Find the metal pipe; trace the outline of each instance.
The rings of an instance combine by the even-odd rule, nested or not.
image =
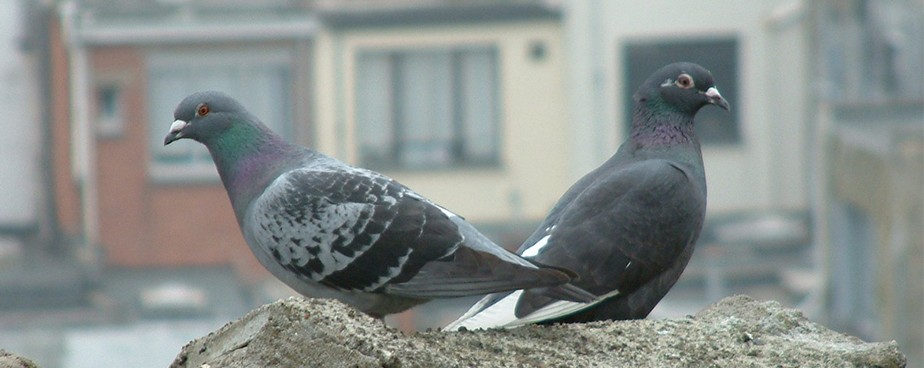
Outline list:
[[[89,112],[90,90],[89,62],[85,46],[80,40],[78,28],[78,3],[72,0],[61,4],[60,13],[63,35],[68,54],[69,69],[70,111],[71,128],[72,170],[74,177],[78,179],[80,184],[82,228],[85,242],[88,247],[95,248],[99,243],[98,210],[98,197],[96,169],[96,150],[95,134],[91,125]]]

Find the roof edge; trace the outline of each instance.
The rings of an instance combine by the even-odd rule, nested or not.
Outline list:
[[[318,9],[319,17],[324,26],[336,29],[359,28],[396,27],[440,24],[477,23],[505,21],[544,20],[561,20],[561,10],[557,7],[536,2],[474,2],[442,3],[397,7],[345,7],[325,9]]]

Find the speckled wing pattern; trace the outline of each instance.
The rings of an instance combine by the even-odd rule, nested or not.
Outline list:
[[[386,285],[409,280],[426,263],[452,254],[464,239],[442,210],[389,178],[361,169],[302,168],[289,171],[277,178],[254,203],[251,209],[252,235],[262,250],[269,253],[277,262],[303,279],[313,281],[338,290],[371,292],[379,291]]]

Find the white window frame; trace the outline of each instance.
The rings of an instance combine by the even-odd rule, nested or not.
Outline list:
[[[422,171],[451,169],[471,167],[476,168],[497,167],[501,165],[501,126],[502,122],[501,81],[501,53],[497,45],[490,43],[463,43],[451,45],[419,48],[413,47],[378,48],[372,47],[356,51],[356,103],[357,129],[370,129],[381,138],[374,138],[390,146],[387,155],[395,155],[390,158],[375,156],[377,160],[369,161],[364,152],[366,138],[359,132],[357,142],[361,165],[378,169],[392,169]],[[447,83],[452,90],[445,96],[433,90],[431,96],[450,97],[451,102],[449,114],[449,135],[450,146],[446,152],[445,163],[413,163],[413,154],[397,150],[426,148],[425,144],[413,146],[414,137],[398,136],[414,132],[401,132],[399,126],[406,128],[414,124],[409,121],[398,121],[400,115],[431,113],[435,111],[407,111],[397,113],[406,94],[398,95],[394,93],[398,88],[407,88],[408,74],[399,79],[391,72],[396,68],[406,68],[409,64],[395,64],[396,59],[408,62],[406,58],[415,56],[454,57],[463,56],[467,51],[488,52],[493,57],[489,78],[493,78],[491,90],[483,92],[493,100],[486,109],[465,109],[465,104],[472,102],[465,93],[468,86],[459,73],[472,72],[451,59],[450,71],[451,81],[434,81],[434,85],[424,86],[429,89],[440,83]],[[367,124],[359,120],[365,115],[362,106],[364,88],[361,68],[367,57],[387,58],[389,76],[384,77],[388,86],[378,86],[393,92],[384,101],[376,98],[369,100],[378,105],[385,104],[382,110],[389,114]],[[478,137],[471,130],[468,112],[489,112],[491,116],[488,128],[495,145],[485,157],[468,156],[464,147]],[[434,132],[437,143],[440,135],[448,132]],[[415,119],[419,126],[420,116],[406,117]]]

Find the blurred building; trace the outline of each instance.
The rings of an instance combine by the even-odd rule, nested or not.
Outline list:
[[[678,286],[654,312],[669,315],[692,311],[729,293],[740,292],[777,299],[802,308],[809,316],[843,331],[871,340],[897,339],[912,361],[922,361],[924,239],[921,233],[924,179],[924,102],[921,72],[924,68],[924,9],[919,1],[797,1],[743,2],[719,1],[684,7],[669,1],[655,1],[639,6],[630,2],[562,1],[569,72],[570,167],[579,174],[593,167],[612,151],[623,138],[631,111],[627,107],[636,84],[653,70],[669,61],[686,60],[700,63],[713,71],[718,88],[733,106],[732,114],[706,108],[697,117],[697,128],[702,144],[709,188],[707,223],[693,258]]]
[[[56,259],[40,269],[66,270],[46,285],[62,286],[91,305],[131,303],[142,313],[201,313],[200,308],[224,306],[223,316],[263,300],[267,276],[245,246],[207,150],[192,141],[161,146],[176,104],[193,90],[218,89],[232,94],[278,133],[350,163],[383,172],[466,217],[499,243],[515,249],[570,184],[610,156],[625,138],[630,118],[631,95],[645,77],[667,63],[683,60],[700,63],[713,72],[718,88],[732,105],[731,113],[707,106],[697,117],[709,185],[707,224],[689,269],[655,314],[673,316],[693,312],[727,294],[744,292],[802,307],[810,317],[869,339],[898,339],[905,350],[921,346],[922,196],[922,13],[920,2],[775,0],[762,2],[716,1],[689,7],[662,0],[640,4],[615,1],[294,0],[216,1],[77,0],[26,2],[33,60],[2,59],[18,78],[30,78],[26,69],[35,68],[37,107],[21,119],[37,119],[46,132],[22,130],[15,140],[37,146],[8,150],[38,155],[45,162],[12,178],[0,177],[4,186],[39,180],[43,185],[4,194],[28,206],[0,208],[0,229],[24,229],[37,259]],[[186,300],[204,300],[205,306],[179,304],[156,310],[177,295]],[[439,324],[442,316],[422,322],[400,321],[404,327]],[[97,268],[117,277],[98,278]]]
[[[0,172],[6,173],[0,177],[0,203],[4,204],[0,209],[0,231],[3,241],[0,252],[11,252],[14,245],[5,245],[6,241],[16,242],[6,236],[34,232],[40,216],[39,197],[42,189],[35,184],[41,181],[41,153],[39,149],[41,125],[32,122],[40,121],[38,81],[35,56],[33,49],[36,45],[26,36],[27,28],[21,15],[25,12],[21,3],[14,2],[5,2],[0,9],[1,22],[0,39],[0,82],[4,87],[0,92],[0,109],[10,112],[4,119],[6,134],[0,135]]]
[[[896,339],[909,358],[910,365],[924,363],[924,274],[924,97],[924,4],[919,1],[818,1],[809,5],[816,95],[813,110],[816,121],[816,165],[818,172],[816,207],[825,280],[825,318],[831,327],[871,341]]]
[[[70,304],[82,301],[91,286],[92,270],[89,264],[80,262],[74,245],[81,242],[62,236],[56,214],[56,202],[53,192],[53,172],[49,170],[54,152],[48,143],[51,139],[51,110],[48,103],[47,48],[49,30],[46,22],[35,22],[46,17],[49,11],[33,2],[21,1],[8,1],[0,4],[0,89],[0,107],[5,113],[0,123],[4,132],[0,137],[0,308],[17,308],[38,305]]]

